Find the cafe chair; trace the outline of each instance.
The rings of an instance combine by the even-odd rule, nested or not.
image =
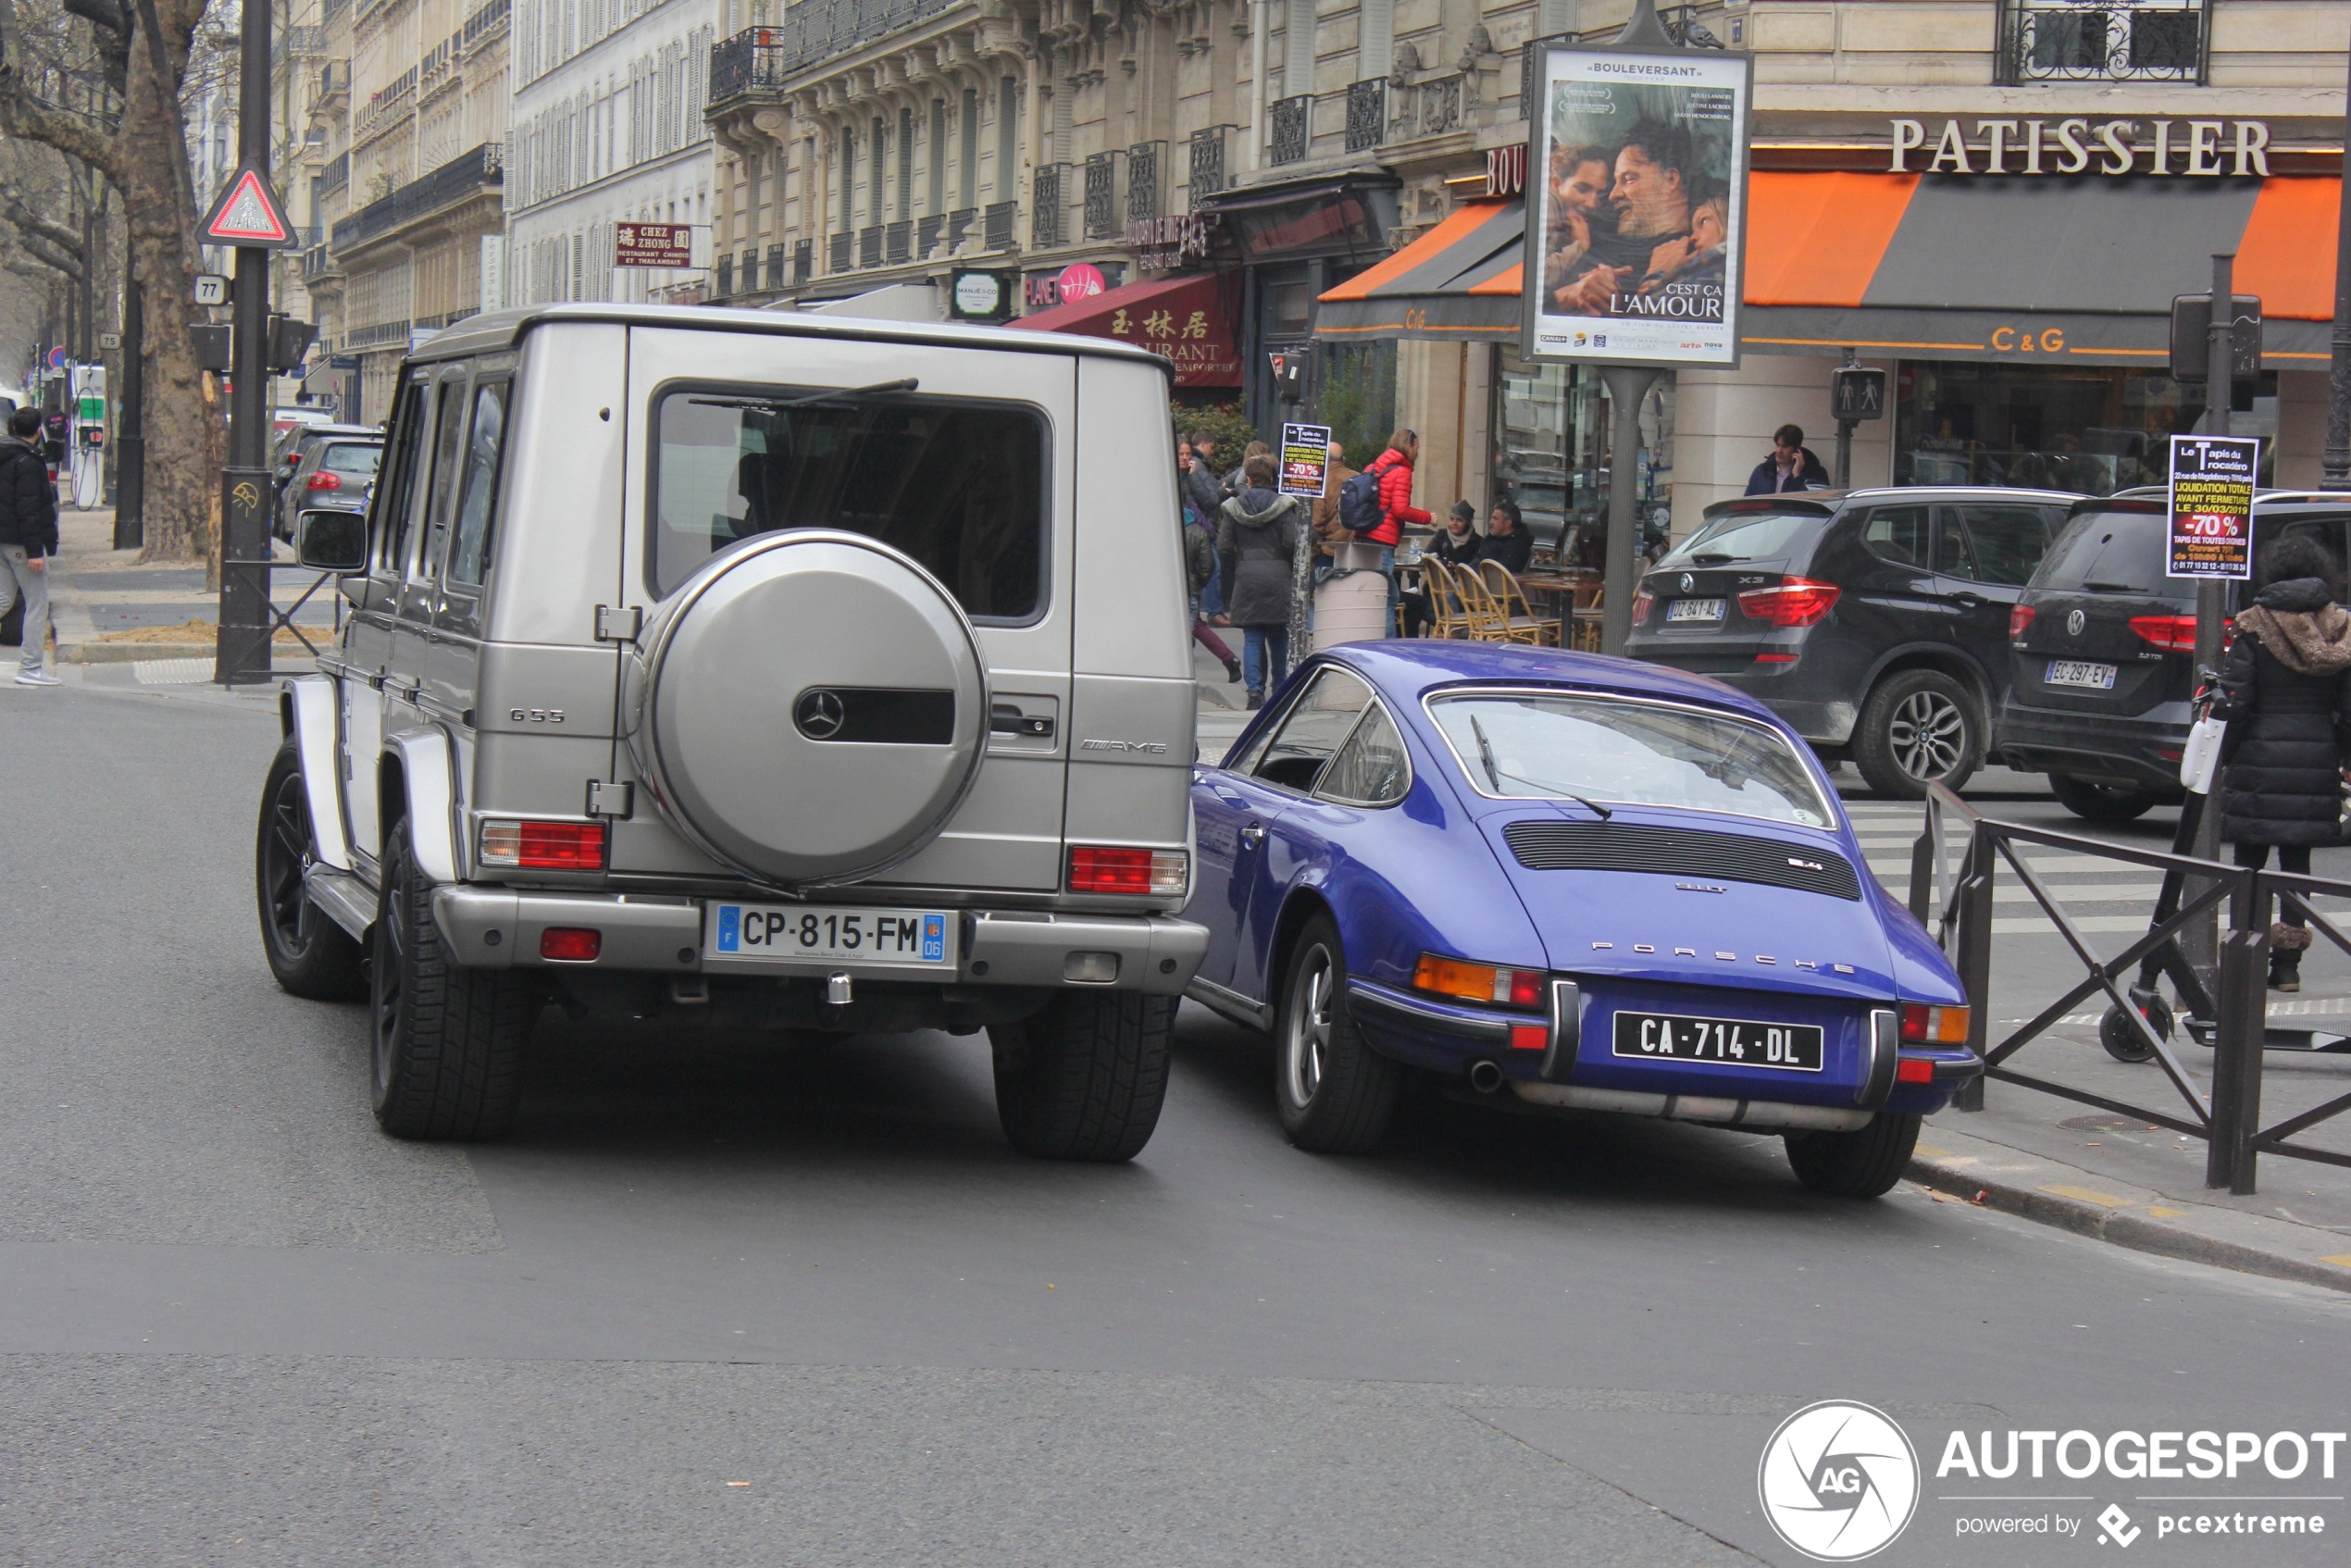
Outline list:
[[[1523,585],[1513,574],[1499,561],[1483,560],[1476,563],[1476,568],[1506,623],[1514,630],[1533,631],[1536,645],[1555,647],[1561,646],[1562,620],[1557,616],[1546,616],[1536,614],[1527,601]],[[1524,640],[1514,636],[1511,641]]]
[[[1573,645],[1576,650],[1596,653],[1601,650],[1604,616],[1603,604],[1605,589],[1595,590],[1589,605],[1576,607],[1573,612],[1574,624]]]
[[[1472,641],[1517,645],[1539,645],[1539,630],[1531,624],[1518,624],[1488,588],[1484,578],[1474,568],[1457,568],[1453,573],[1469,621],[1469,636]]]

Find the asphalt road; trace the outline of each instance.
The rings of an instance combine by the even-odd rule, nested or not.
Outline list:
[[[252,698],[75,688],[0,693],[6,793],[0,876],[0,1562],[29,1563],[1700,1563],[1802,1561],[1772,1535],[1756,1500],[1757,1458],[1778,1422],[1815,1400],[1866,1400],[1900,1422],[1927,1468],[1916,1517],[1881,1562],[2048,1562],[2098,1550],[2095,1523],[2069,1537],[1960,1537],[1960,1518],[2133,1512],[2134,1562],[2340,1562],[2344,1478],[2203,1484],[1935,1477],[1952,1429],[2344,1429],[2351,1298],[2145,1257],[1905,1188],[1874,1205],[1823,1201],[1796,1188],[1775,1142],[1659,1124],[1510,1120],[1449,1105],[1424,1109],[1382,1158],[1326,1161],[1289,1151],[1276,1132],[1263,1043],[1190,1011],[1161,1131],[1132,1166],[1057,1168],[1014,1156],[997,1136],[982,1042],[932,1036],[783,1053],[760,1039],[547,1019],[514,1136],[476,1150],[392,1144],[366,1114],[362,1013],[286,998],[267,979],[251,915],[250,830],[275,715]],[[2172,1493],[2320,1514],[2337,1539],[2158,1540],[2147,1495]]]

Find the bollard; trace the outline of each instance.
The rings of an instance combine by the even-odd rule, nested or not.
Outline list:
[[[2223,940],[2220,958],[2213,1080],[2208,1135],[2207,1188],[2227,1187],[2237,1195],[2255,1193],[2257,1155],[2249,1143],[2259,1115],[2259,1081],[2265,1040],[2268,945],[2266,927],[2232,930]]]
[[[1934,816],[1931,807],[1926,815],[1926,823],[1911,848],[1909,901],[1909,913],[1922,924],[1930,924],[1934,865],[1939,851]]]

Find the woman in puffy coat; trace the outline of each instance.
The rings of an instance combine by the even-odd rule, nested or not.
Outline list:
[[[2237,866],[2260,869],[2274,845],[2282,872],[2307,874],[2312,848],[2342,843],[2345,765],[2351,757],[2351,615],[2337,601],[2340,566],[2321,544],[2307,536],[2288,535],[2260,552],[2255,602],[2234,618],[2235,630],[2214,713],[2229,722],[2222,751],[2222,836],[2233,844]],[[2290,909],[2271,929],[2270,987],[2284,991],[2299,990],[2298,965],[2311,940],[2302,912]]]

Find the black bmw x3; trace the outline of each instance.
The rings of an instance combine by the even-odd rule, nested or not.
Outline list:
[[[2097,821],[2125,821],[2182,796],[2178,775],[2195,687],[2196,583],[2165,576],[2168,510],[2164,492],[2147,489],[2078,503],[2011,612],[2008,637],[2013,668],[1994,724],[1993,755],[2009,767],[2047,774],[2056,797],[2076,815]],[[2311,533],[2341,562],[2351,543],[2351,494],[2272,490],[2256,496],[2254,550],[2285,534]],[[2229,609],[2233,615],[2244,599],[2244,585],[2232,583]]]
[[[2078,496],[2067,492],[1985,487],[1910,487],[1742,497],[1707,507],[1702,526],[1646,574],[1633,607],[1628,655],[1716,678],[1766,703],[1827,758],[1851,757],[1873,790],[1900,798],[1920,798],[1930,781],[1958,788],[1981,766],[1990,746],[1991,718],[2007,694],[2010,612]]]

